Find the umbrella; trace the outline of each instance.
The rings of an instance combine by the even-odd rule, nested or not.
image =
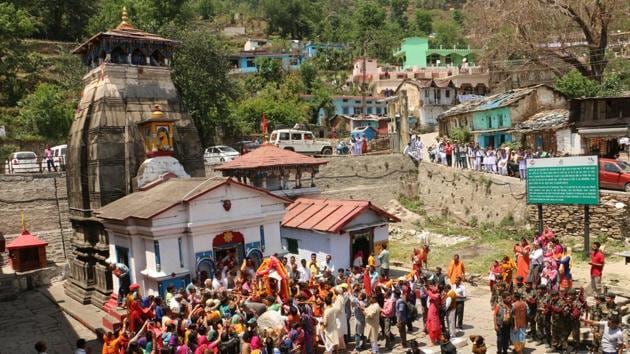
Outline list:
[[[272,329],[283,328],[285,323],[283,316],[277,311],[269,310],[265,312],[258,318],[257,323],[257,327],[261,330],[268,329],[268,328]]]

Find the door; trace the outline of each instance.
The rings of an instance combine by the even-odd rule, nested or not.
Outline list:
[[[372,252],[373,248],[373,228],[355,231],[350,233],[351,250],[350,257],[350,262],[349,266],[352,267],[355,259],[359,256],[361,256],[363,262],[362,266],[366,266],[368,258]]]
[[[294,149],[294,151],[299,152],[305,152],[306,150],[303,139],[303,134],[301,133],[297,133],[293,132],[295,133],[291,133],[291,145]]]
[[[619,167],[615,164],[611,162],[603,162],[603,169],[600,170],[600,187],[618,189],[621,176]],[[620,187],[623,188],[623,186]]]

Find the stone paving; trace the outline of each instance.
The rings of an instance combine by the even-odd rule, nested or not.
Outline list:
[[[100,353],[100,347],[96,341],[96,335],[91,331],[66,314],[44,294],[45,288],[21,293],[17,299],[9,302],[0,302],[0,350],[0,354],[6,354],[35,353],[34,344],[38,341],[42,340],[46,342],[48,347],[47,354],[68,354],[74,352],[77,338],[85,338],[93,349],[93,353]]]

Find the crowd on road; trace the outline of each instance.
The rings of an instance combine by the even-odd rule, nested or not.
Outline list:
[[[573,259],[570,249],[561,244],[550,229],[546,228],[543,232],[536,235],[532,242],[524,238],[514,246],[515,261],[511,256],[505,256],[491,265],[488,276],[490,288],[492,292],[491,303],[497,340],[498,354],[506,354],[511,344],[515,353],[523,353],[527,337],[546,346],[549,352],[572,352],[583,346],[580,336],[581,325],[591,326],[592,339],[588,349],[593,353],[621,353],[624,347],[623,340],[623,331],[620,326],[620,310],[615,303],[615,295],[611,292],[602,292],[601,281],[605,258],[597,241],[593,243],[591,257],[591,289],[595,302],[589,306],[587,302],[586,289],[573,287],[572,269]]]

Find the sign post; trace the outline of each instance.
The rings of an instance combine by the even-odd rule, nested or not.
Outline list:
[[[590,247],[589,234],[590,215],[589,205],[599,205],[599,168],[597,156],[577,156],[574,157],[531,159],[527,160],[527,204],[538,204],[539,228],[542,229],[542,205],[584,205],[584,251],[587,255]]]

